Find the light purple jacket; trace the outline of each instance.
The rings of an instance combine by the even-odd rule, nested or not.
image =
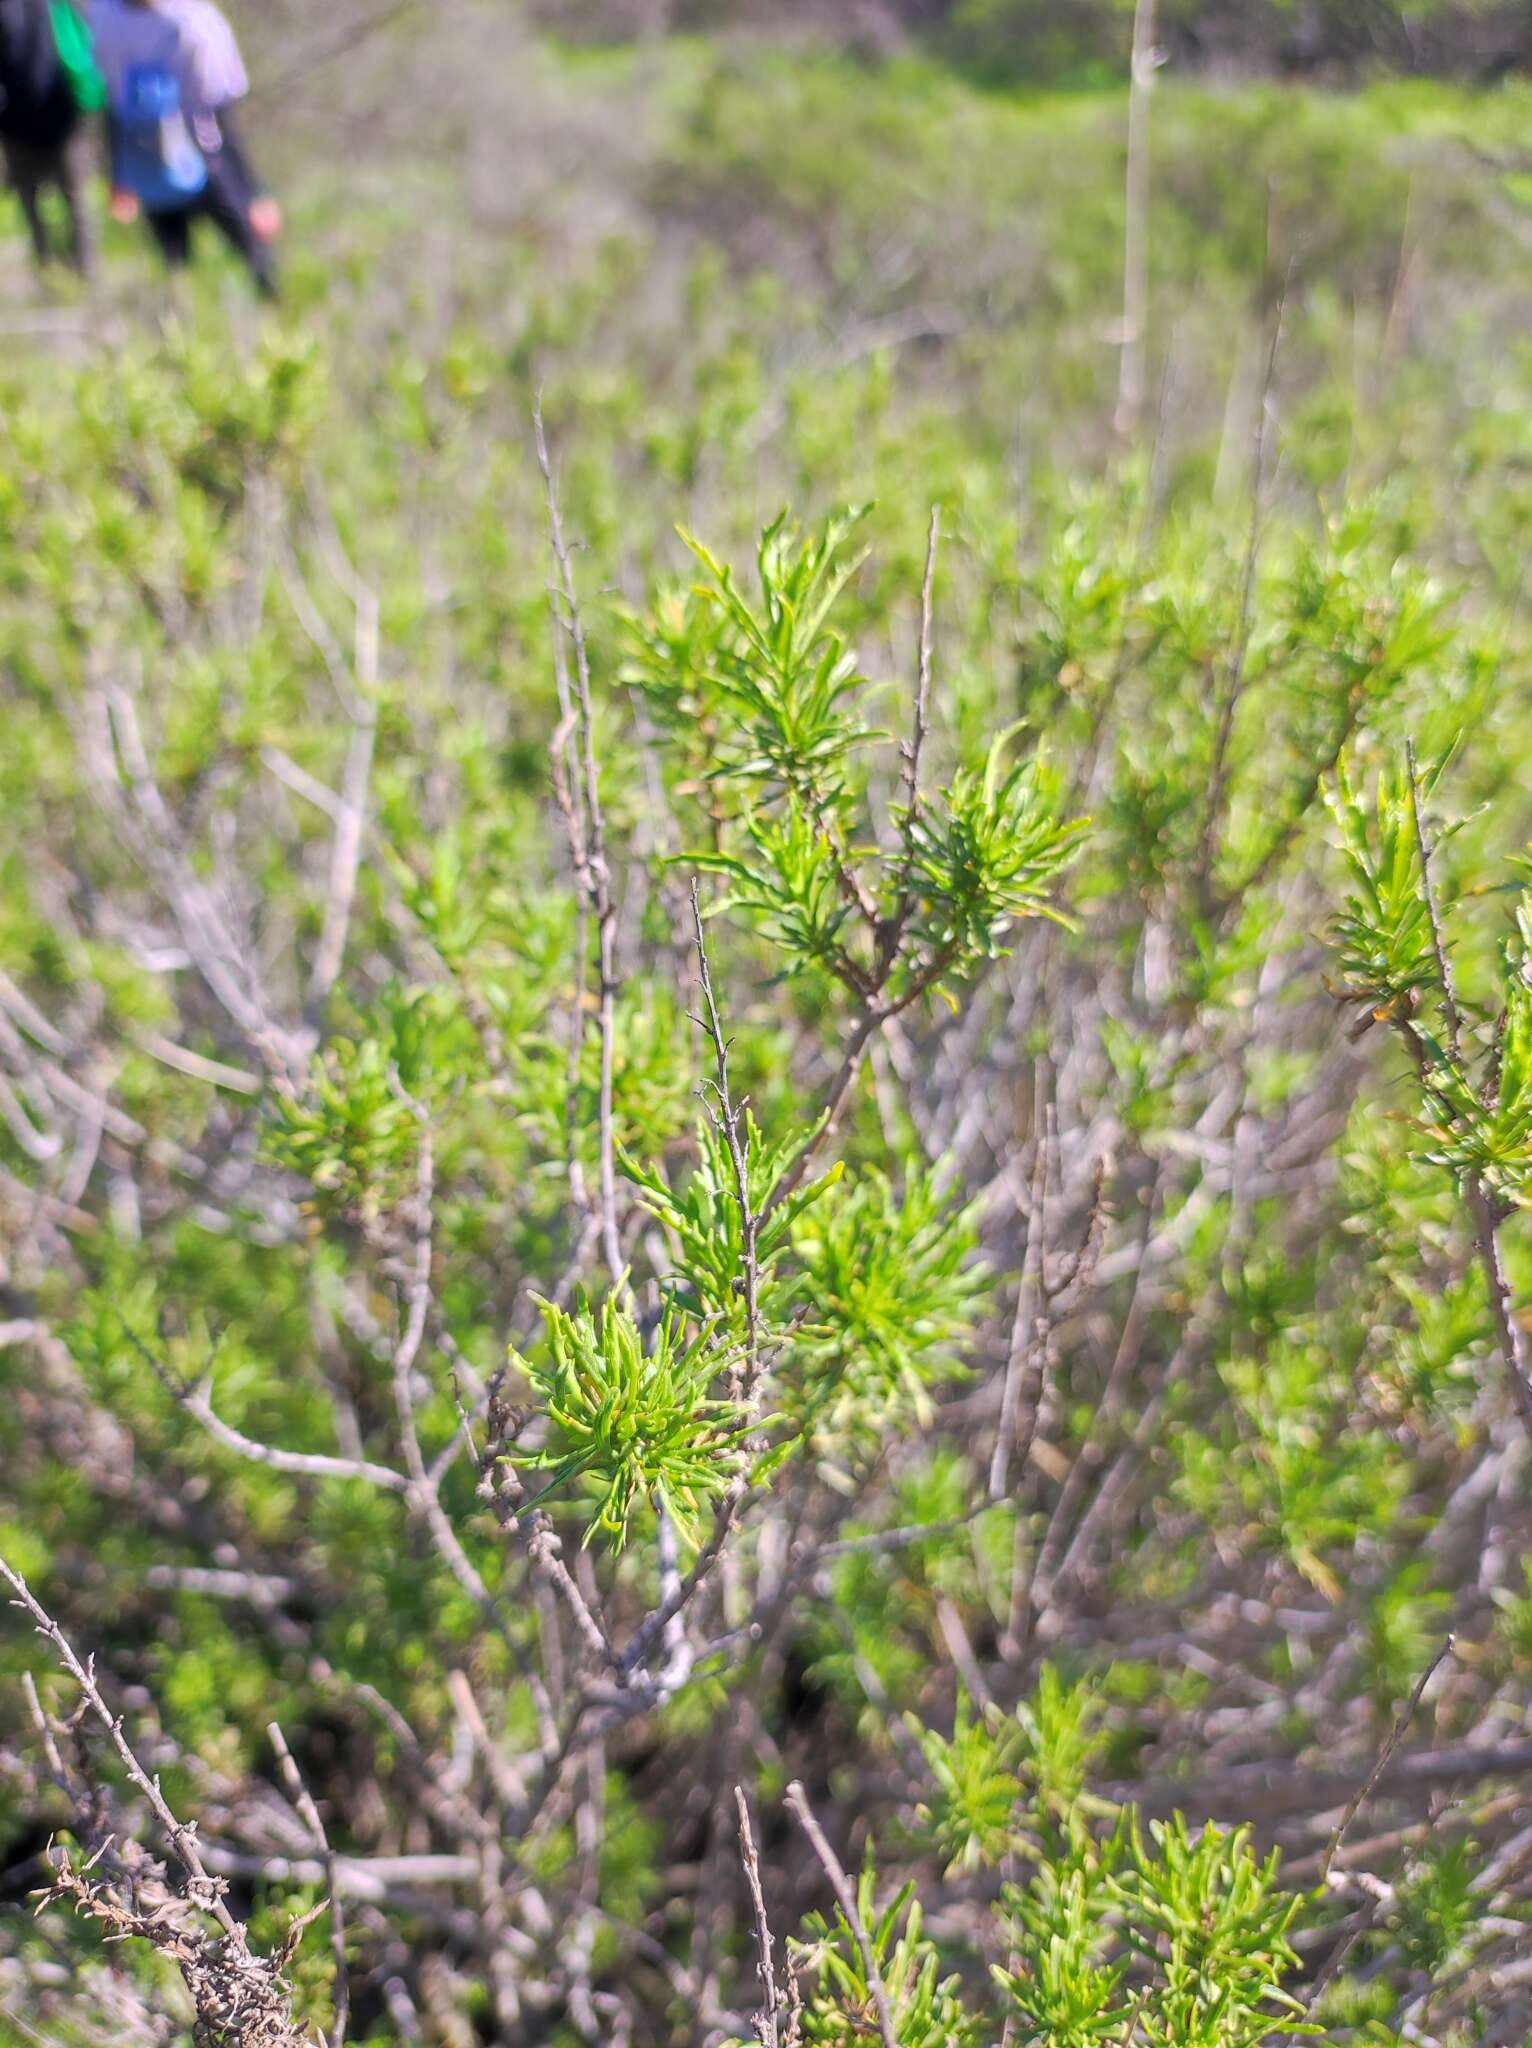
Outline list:
[[[96,59],[107,83],[109,105],[118,103],[127,72],[137,64],[164,65],[180,84],[183,112],[203,151],[214,152],[222,145],[217,112],[248,93],[249,82],[232,29],[213,0],[155,0],[148,6],[129,5],[125,0],[92,0],[90,16]]]

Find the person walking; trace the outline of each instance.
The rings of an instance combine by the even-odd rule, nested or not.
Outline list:
[[[47,265],[55,251],[43,205],[44,194],[53,189],[61,196],[68,223],[67,261],[82,274],[90,275],[94,264],[94,236],[84,188],[86,140],[82,113],[90,104],[101,105],[100,80],[93,67],[84,24],[71,6],[50,4],[50,0],[0,0],[0,147],[7,179],[18,195],[39,269]]]
[[[250,166],[234,109],[250,90],[234,31],[213,0],[92,0],[91,19],[98,59],[107,83],[114,216],[127,221],[142,213],[170,268],[179,270],[190,261],[194,223],[209,220],[242,256],[264,296],[276,295],[274,244],[283,223],[279,206],[261,186]]]

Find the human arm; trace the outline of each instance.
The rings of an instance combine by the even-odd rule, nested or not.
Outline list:
[[[279,204],[268,192],[250,160],[234,108],[231,103],[220,109],[217,117],[220,131],[222,154],[230,166],[242,190],[249,194],[248,215],[252,230],[263,241],[273,240],[282,231],[282,213]]]

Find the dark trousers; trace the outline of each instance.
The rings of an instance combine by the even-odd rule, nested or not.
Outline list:
[[[208,158],[208,184],[189,207],[172,211],[147,213],[147,222],[168,265],[178,270],[190,261],[194,222],[205,219],[218,229],[248,265],[263,295],[273,297],[276,291],[275,263],[271,249],[252,232],[249,215],[252,194],[247,180],[226,150]]]
[[[38,265],[46,265],[55,252],[41,200],[50,187],[62,195],[68,223],[66,258],[81,274],[92,274],[95,260],[95,238],[85,191],[85,137],[78,133],[56,144],[46,146],[9,137],[0,137],[7,177],[19,197]]]

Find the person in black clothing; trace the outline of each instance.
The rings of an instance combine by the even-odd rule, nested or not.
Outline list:
[[[19,196],[38,266],[47,264],[54,252],[42,198],[51,187],[61,195],[69,223],[66,259],[84,275],[93,269],[94,243],[85,193],[83,124],[58,53],[48,0],[0,0],[0,146],[7,178]]]
[[[166,261],[174,270],[190,263],[193,223],[201,217],[217,228],[247,263],[263,296],[276,296],[276,270],[272,239],[276,228],[265,229],[265,223],[273,217],[273,203],[264,198],[250,166],[230,105],[223,106],[216,115],[217,148],[206,152],[207,185],[195,204],[179,210],[149,212],[145,218]]]

